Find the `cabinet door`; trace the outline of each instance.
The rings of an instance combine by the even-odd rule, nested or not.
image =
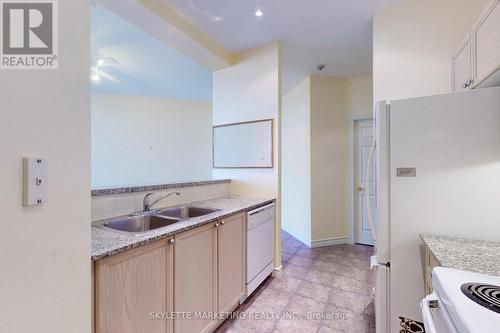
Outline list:
[[[474,84],[477,86],[500,68],[500,0],[492,1],[473,28],[472,32],[474,43]]]
[[[205,316],[216,312],[216,271],[217,263],[216,261],[217,233],[213,223],[177,235],[175,236],[174,253],[174,311],[177,313],[187,313],[193,318],[176,318],[174,322],[174,329],[175,333],[195,333],[211,331],[215,326],[216,322],[214,319],[203,317],[194,317],[198,314]]]
[[[469,89],[470,81],[472,78],[472,50],[471,43],[469,35],[462,44],[460,48],[452,60],[453,87],[453,91],[457,91],[456,92]]]
[[[167,262],[169,250],[167,240],[162,240],[143,247],[127,251],[121,254],[98,261],[95,266],[96,282],[96,332],[101,333],[135,333],[139,332],[158,333],[168,333],[168,324],[166,320],[151,320],[150,312],[168,312],[167,299],[167,285],[168,281],[167,268]]]
[[[245,214],[241,214],[227,218],[221,221],[217,229],[218,231],[218,311],[223,312],[228,312],[233,310],[239,303],[240,298],[244,295],[245,289],[245,233],[246,229],[245,224]]]
[[[95,273],[94,262],[91,262],[91,333],[95,333]]]

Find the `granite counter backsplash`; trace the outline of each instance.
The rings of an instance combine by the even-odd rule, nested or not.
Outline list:
[[[153,241],[168,237],[179,233],[214,221],[231,215],[250,210],[274,202],[276,199],[268,198],[253,198],[238,196],[229,196],[220,198],[206,200],[195,202],[188,204],[193,206],[219,209],[216,212],[206,215],[186,220],[164,227],[138,234],[129,233],[118,231],[104,227],[105,220],[95,221],[92,223],[91,234],[91,260],[94,261],[120,253],[126,250],[138,247],[149,243]]]
[[[126,193],[131,193],[149,191],[162,190],[176,188],[188,187],[205,185],[225,183],[229,183],[232,181],[229,179],[222,179],[218,180],[208,180],[202,181],[182,182],[161,184],[153,185],[131,186],[114,188],[92,189],[91,192],[91,196],[98,196],[119,194]]]
[[[459,238],[448,237],[425,234],[421,234],[421,238],[441,266],[451,268],[496,276],[500,276],[500,243]]]

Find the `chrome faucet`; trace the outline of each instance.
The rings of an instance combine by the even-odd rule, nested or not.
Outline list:
[[[151,203],[150,202],[150,198],[153,194],[154,193],[149,193],[144,196],[143,201],[143,211],[145,212],[149,212],[153,206],[162,200],[170,196],[176,194],[174,195],[180,196],[180,192],[170,192],[172,193],[168,193],[162,196]]]

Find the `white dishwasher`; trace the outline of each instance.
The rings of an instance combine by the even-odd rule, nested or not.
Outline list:
[[[247,225],[246,242],[247,249],[246,254],[246,297],[250,296],[255,289],[273,272],[274,266],[274,232],[275,210],[275,204],[274,203],[260,207],[248,212],[246,221]]]

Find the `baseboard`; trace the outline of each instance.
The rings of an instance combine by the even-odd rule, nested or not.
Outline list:
[[[320,247],[343,244],[349,244],[350,242],[350,237],[337,237],[339,238],[334,238],[317,240],[313,240],[311,246],[312,248],[319,247]]]

